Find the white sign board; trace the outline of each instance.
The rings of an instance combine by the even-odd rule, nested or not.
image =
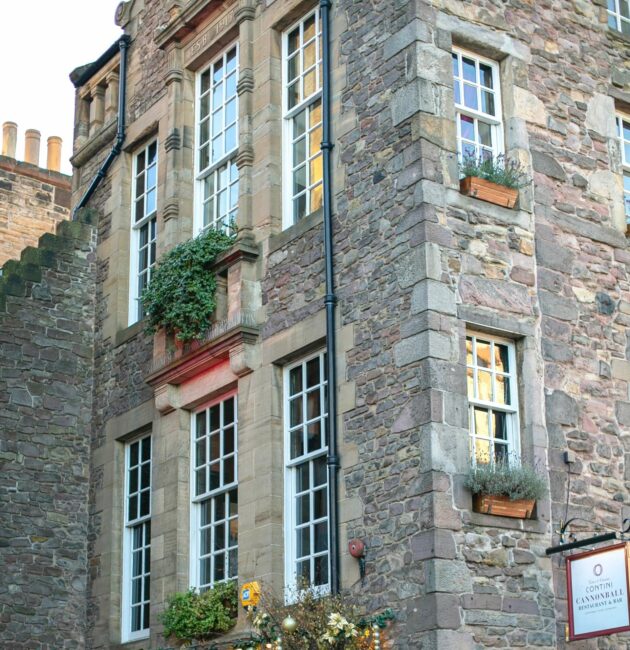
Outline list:
[[[627,544],[623,543],[601,549],[578,554],[567,557],[567,574],[569,610],[569,640],[583,639],[630,630],[630,619],[628,579],[628,571],[629,549]]]

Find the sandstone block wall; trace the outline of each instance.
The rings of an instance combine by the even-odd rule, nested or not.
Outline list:
[[[69,177],[63,174],[39,168],[33,165],[17,161],[6,156],[0,156],[0,266],[10,259],[19,259],[21,251],[28,246],[36,246],[40,236],[46,232],[54,232],[57,224],[64,219],[68,219],[70,214],[71,182]]]
[[[55,233],[41,236],[38,247],[27,247],[19,260],[5,263],[0,286],[0,502],[0,646],[15,649],[35,647],[50,650],[85,647],[85,619],[87,575],[88,499],[90,446],[89,435],[92,412],[94,308],[96,232],[87,222],[62,222]]]

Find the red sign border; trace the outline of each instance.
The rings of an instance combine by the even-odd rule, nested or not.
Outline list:
[[[568,608],[569,624],[569,641],[575,641],[609,635],[624,632],[630,630],[630,625],[587,633],[575,635],[574,630],[573,605],[571,579],[571,563],[576,560],[590,556],[604,553],[621,548],[625,548],[626,586],[628,599],[628,617],[630,622],[630,582],[629,578],[630,556],[630,543],[623,542],[618,544],[613,545],[576,554],[566,557],[567,565],[566,569],[567,579]]]

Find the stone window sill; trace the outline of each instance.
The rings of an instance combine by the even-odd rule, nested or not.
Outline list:
[[[145,325],[145,321],[141,320],[131,325],[124,329],[117,332],[115,339],[114,347],[118,347],[133,338],[138,334],[144,330]]]
[[[518,530],[535,533],[544,534],[547,532],[547,522],[541,519],[519,519],[486,514],[477,513],[470,510],[463,513],[462,519],[464,523],[478,526]]]
[[[323,222],[323,210],[321,209],[303,218],[299,222],[279,233],[270,237],[269,242],[269,252],[270,254],[282,248],[295,239],[299,238],[309,230],[319,224]]]

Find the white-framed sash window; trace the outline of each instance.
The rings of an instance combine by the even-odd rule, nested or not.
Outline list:
[[[322,51],[320,16],[319,10],[314,10],[284,32],[282,42],[283,95],[282,102],[284,121],[283,150],[283,224],[285,228],[295,224],[304,217],[322,207],[323,197],[323,159],[321,150],[322,134],[322,67],[321,63]]]
[[[520,458],[520,449],[516,363],[515,347],[513,341],[480,333],[468,332],[466,339],[467,389],[469,408],[469,428],[472,463],[517,462]]]
[[[458,156],[460,160],[471,158],[478,160],[496,157],[504,153],[501,96],[498,63],[458,48],[453,48],[452,53]]]
[[[194,414],[192,429],[192,477],[191,584],[201,590],[208,589],[216,583],[238,578],[238,504],[237,445],[237,402],[236,393],[222,398]]]
[[[630,0],[608,0],[607,4],[608,22],[609,27],[630,36]]]
[[[156,260],[157,228],[157,183],[158,145],[156,139],[134,155],[133,160],[132,207],[130,273],[129,325],[143,318],[144,314],[141,298],[143,290],[149,283]]]
[[[285,584],[288,599],[298,590],[310,587],[326,593],[330,587],[330,571],[327,458],[328,442],[326,399],[327,384],[325,352],[320,352],[285,368],[284,377],[285,465]]]
[[[238,209],[239,178],[236,158],[238,151],[238,95],[237,90],[239,70],[238,59],[238,44],[233,44],[225,50],[206,67],[197,74],[196,93],[196,131],[195,164],[196,183],[195,196],[195,229],[197,233],[210,228],[215,228],[230,231],[236,222]]]
[[[616,117],[617,131],[620,143],[621,155],[623,170],[623,194],[626,219],[626,223],[630,224],[630,117],[619,113]]]
[[[125,519],[123,549],[122,641],[130,641],[149,637],[150,623],[150,580],[151,546],[151,436],[147,435],[125,444]]]

